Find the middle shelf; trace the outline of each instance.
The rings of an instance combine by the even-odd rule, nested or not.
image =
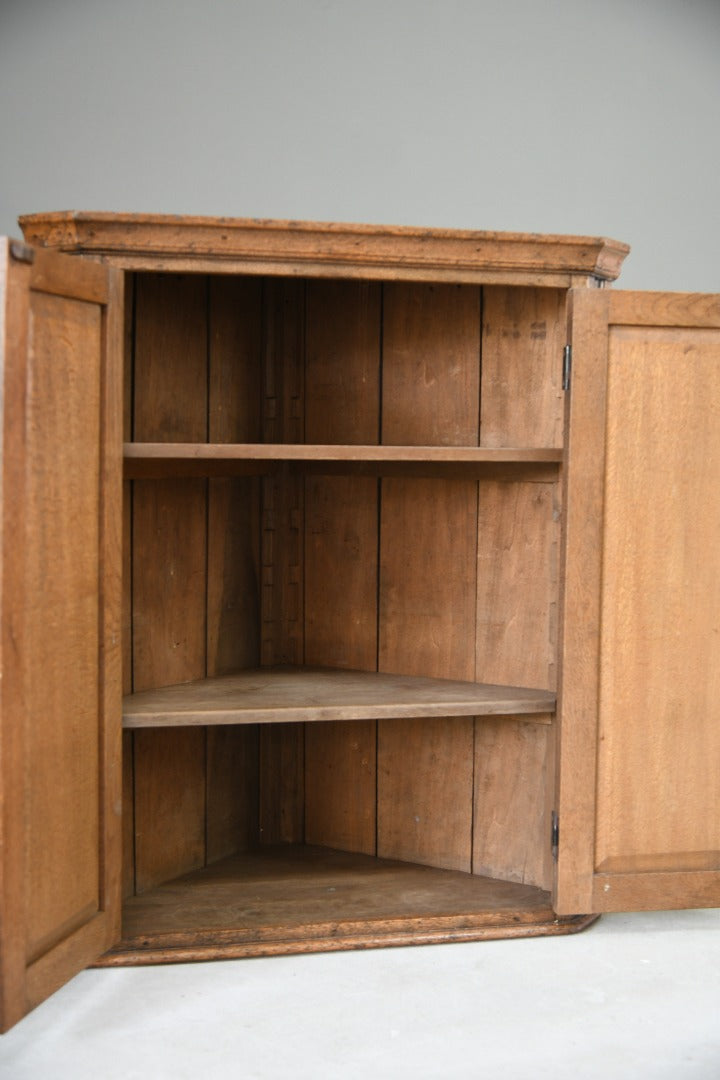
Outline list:
[[[124,444],[125,475],[129,478],[151,478],[178,475],[189,476],[259,475],[287,466],[303,471],[332,472],[378,475],[414,475],[425,476],[505,470],[514,474],[526,470],[540,478],[555,479],[564,452],[560,448],[451,446],[252,443],[183,443],[129,442]]]
[[[350,720],[419,717],[496,715],[523,716],[541,723],[550,723],[550,714],[555,711],[556,697],[550,691],[412,676],[318,668],[265,667],[126,695],[123,704],[123,726],[127,728]]]

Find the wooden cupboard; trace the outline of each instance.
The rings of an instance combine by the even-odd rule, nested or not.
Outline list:
[[[2,784],[1,1019],[6,1029],[81,967],[572,932],[603,911],[716,905],[720,900],[720,297],[610,291],[628,248],[604,239],[157,216],[61,213],[22,218],[26,243],[6,242],[3,254]]]

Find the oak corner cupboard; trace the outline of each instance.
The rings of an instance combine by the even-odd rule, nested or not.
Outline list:
[[[610,290],[628,248],[607,239],[246,220],[57,212],[20,219],[26,241],[4,241],[2,252],[2,525],[0,1001],[4,1029],[87,964],[113,965],[562,933],[580,929],[602,911],[718,905],[720,888],[720,297]]]

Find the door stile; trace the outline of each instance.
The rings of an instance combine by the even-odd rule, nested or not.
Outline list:
[[[568,324],[574,362],[566,409],[566,461],[561,563],[565,570],[561,580],[558,716],[558,801],[559,840],[553,903],[558,914],[592,913],[596,795],[597,719],[599,704],[599,670],[601,619],[602,536],[607,375],[607,323],[611,293],[592,290],[570,291]]]

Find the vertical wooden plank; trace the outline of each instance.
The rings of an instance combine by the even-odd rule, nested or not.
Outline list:
[[[475,625],[477,486],[473,481],[458,480],[388,479],[383,481],[380,572],[379,667],[381,671],[458,679],[473,679],[475,674]]]
[[[562,356],[566,333],[566,291],[559,289],[487,286],[483,292],[482,376],[480,441],[482,446],[495,447],[505,446],[562,447],[564,406],[562,386]]]
[[[486,482],[480,486],[478,523],[477,618],[477,650],[476,669],[478,681],[553,690],[556,684],[556,628],[558,593],[560,508],[556,483]]]
[[[345,281],[318,280],[307,283],[306,365],[305,372],[305,439],[309,443],[370,445],[379,442],[379,408],[380,320],[381,292],[378,283]]]
[[[478,533],[477,680],[554,689],[556,685],[557,625],[560,509],[558,484],[484,482],[480,487]],[[562,447],[564,398],[561,383],[562,353],[565,342],[565,290],[490,286],[483,291],[481,445]],[[550,821],[554,791],[554,730],[543,725],[477,720],[473,871],[549,887],[552,881]]]
[[[303,589],[304,493],[302,480],[286,471],[263,480],[261,550],[261,663],[266,664],[296,664],[303,663]],[[288,279],[268,279],[264,284],[263,327],[263,437],[265,441],[299,443],[304,441],[305,282]],[[269,725],[260,728],[260,838],[263,843],[293,842],[302,840],[304,829],[304,733],[302,725]]]
[[[378,856],[469,872],[471,868],[473,765],[473,719],[464,717],[382,720],[378,763]]]
[[[132,496],[133,482],[126,479],[123,483],[122,628],[123,652],[123,695],[132,693]],[[124,898],[133,895],[135,890],[134,817],[134,733],[125,731],[122,740],[123,786],[123,883],[122,890]],[[134,274],[126,273],[125,278],[125,315],[123,361],[123,441],[132,440],[133,385],[134,363]]]
[[[204,677],[205,671],[206,494],[204,481],[135,481],[133,605],[134,643],[134,688],[138,690]],[[203,864],[205,827],[205,729],[167,729],[135,732],[135,811],[136,887],[138,891]]]
[[[383,481],[379,666],[382,671],[461,679],[474,678],[477,485],[467,481]],[[471,718],[424,721],[380,721],[378,725],[378,855],[470,870],[471,860],[472,794],[472,722]]]
[[[139,894],[190,869],[202,866],[205,860],[205,742],[203,729],[150,729],[136,733],[136,890]]]
[[[473,873],[538,886],[548,890],[552,883],[552,864],[549,808],[547,802],[553,779],[547,772],[553,768],[553,756],[548,753],[548,738],[552,738],[552,730],[547,726],[508,717],[498,718],[476,718],[473,850]]]
[[[480,378],[480,290],[475,286],[415,283],[389,283],[384,290],[382,443],[413,445],[477,445]]]
[[[460,480],[386,479],[382,481],[379,610],[379,670],[462,679],[475,677],[475,623],[477,482]],[[480,291],[472,286],[392,284],[384,291],[382,442],[393,444],[477,445],[479,430]],[[412,722],[383,721],[378,724],[378,853],[444,867],[471,868],[473,724],[469,718]],[[446,784],[447,774],[459,779],[451,785]]]
[[[207,863],[237,852],[250,849],[258,842],[259,828],[258,812],[259,740],[258,725],[240,726],[219,726],[208,728],[207,753]]]
[[[206,671],[206,555],[207,499],[205,480],[136,481],[133,511],[133,671],[135,690],[203,677]],[[207,435],[207,288],[205,278],[191,275],[141,274],[136,279],[136,308],[134,437],[141,441],[204,441]],[[162,732],[149,730],[135,735],[136,873],[138,891],[203,864],[205,828],[205,731],[174,730]]]
[[[305,663],[316,665],[375,671],[377,664],[378,506],[378,481],[370,477],[308,477],[305,487]],[[380,286],[374,282],[308,282],[306,355],[306,440],[315,443],[373,444],[379,440],[381,304]],[[376,844],[376,723],[369,721],[352,724],[308,726],[306,737],[306,835],[308,842],[372,854]]]
[[[304,724],[282,724],[260,725],[260,808],[259,837],[262,844],[299,843],[304,841]]]
[[[376,851],[376,726],[374,721],[351,721],[340,723],[314,723],[306,725],[306,787],[305,838],[307,843],[318,844],[343,850],[374,855]]]
[[[209,480],[208,518],[207,675],[257,666],[260,658],[260,481],[254,478],[226,478]],[[261,386],[262,280],[219,276],[209,279],[209,441],[214,442],[258,442],[261,437]],[[259,752],[257,727],[208,727],[207,732],[207,862],[251,847],[258,839],[258,782]]]

